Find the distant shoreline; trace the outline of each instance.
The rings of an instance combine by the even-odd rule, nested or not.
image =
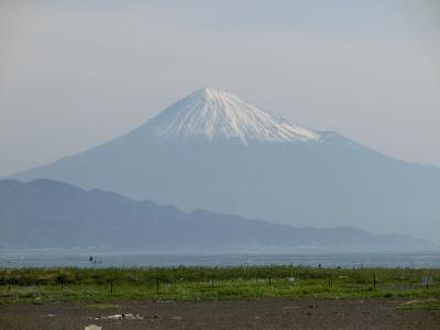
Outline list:
[[[270,265],[275,266],[302,266],[316,268],[320,265],[326,268],[342,268],[346,269],[373,268],[409,268],[413,269],[428,268],[440,269],[440,251],[412,252],[363,252],[357,253],[307,252],[285,253],[256,252],[252,253],[165,253],[127,252],[121,251],[117,253],[109,251],[101,251],[97,249],[83,250],[0,250],[0,268],[37,268],[60,267],[95,268],[106,268],[110,267],[121,268],[134,267],[138,268],[153,267],[161,267],[170,268],[180,266],[221,267],[262,266]],[[91,256],[93,261],[89,262]]]

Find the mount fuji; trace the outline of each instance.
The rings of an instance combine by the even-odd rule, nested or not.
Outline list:
[[[438,240],[440,234],[440,168],[416,164],[393,159],[333,132],[318,131],[295,125],[280,117],[267,113],[248,103],[230,91],[205,88],[189,95],[163,111],[143,125],[128,134],[77,155],[16,175],[18,179],[28,180],[46,178],[62,181],[88,189],[100,189],[117,192],[138,200],[148,199],[163,204],[171,204],[188,211],[203,209],[298,226],[355,226],[375,233],[394,232]]]

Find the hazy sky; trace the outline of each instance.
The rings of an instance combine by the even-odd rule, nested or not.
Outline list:
[[[0,0],[0,175],[7,175],[73,154],[123,134],[141,124],[190,91],[207,85],[233,90],[262,109],[282,115],[292,121],[312,128],[333,130],[395,157],[413,161],[440,165],[440,8],[438,0],[216,0],[182,0],[120,1],[98,0],[56,0],[36,1]]]

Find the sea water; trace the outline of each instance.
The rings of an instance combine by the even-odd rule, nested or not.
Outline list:
[[[116,267],[120,268],[135,267],[166,267],[189,266],[215,266],[222,267],[264,265],[300,265],[310,267],[314,267],[369,268],[373,267],[396,268],[440,268],[440,252],[422,253],[339,253],[271,254],[177,254],[122,254],[116,255],[108,253],[93,255],[56,254],[52,253],[4,253],[0,252],[0,268],[46,267]]]

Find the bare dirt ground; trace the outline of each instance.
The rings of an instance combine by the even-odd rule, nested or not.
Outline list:
[[[407,303],[409,299],[384,299],[339,299],[335,300],[317,299],[272,299],[241,301],[207,301],[185,302],[162,301],[156,302],[129,302],[104,309],[88,306],[64,305],[10,305],[0,306],[0,330],[20,329],[86,329],[87,326],[94,325],[99,327],[89,329],[161,329],[440,329],[440,311],[403,311],[398,309],[399,305]]]

